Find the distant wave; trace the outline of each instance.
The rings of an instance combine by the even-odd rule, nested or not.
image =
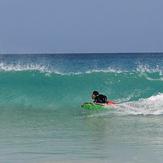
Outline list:
[[[108,72],[117,73],[129,73],[127,72],[133,73],[137,72],[142,73],[159,73],[159,75],[163,75],[163,69],[160,67],[156,65],[154,68],[147,65],[139,64],[138,64],[136,68],[132,69],[127,69],[111,67],[103,68],[92,69],[88,69],[84,71],[77,71],[76,73],[76,70],[67,72],[59,70],[56,68],[49,66],[51,65],[37,64],[32,64],[34,63],[28,64],[23,64],[19,63],[13,64],[9,64],[1,62],[0,63],[0,71],[12,72],[23,71],[37,71],[43,73],[51,73],[63,75],[78,75],[83,74],[100,73],[110,73]]]

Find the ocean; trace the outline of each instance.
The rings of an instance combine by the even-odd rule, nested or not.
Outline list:
[[[163,53],[134,53],[112,54],[95,54],[26,54],[0,55],[0,162],[7,163],[29,163],[74,162],[89,162],[126,163],[151,163],[155,162],[159,163],[163,163],[163,62]],[[92,102],[91,94],[95,89],[117,103],[115,108],[109,108],[100,111],[88,110],[83,110],[80,105],[85,102]]]

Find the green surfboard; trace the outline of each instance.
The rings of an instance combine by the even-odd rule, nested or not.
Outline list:
[[[100,110],[105,109],[104,105],[100,104],[89,103],[85,103],[80,106],[84,109],[91,110]]]

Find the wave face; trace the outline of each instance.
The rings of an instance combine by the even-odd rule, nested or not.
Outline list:
[[[62,109],[62,111],[79,110],[80,108],[80,104],[87,101],[91,101],[90,96],[93,90],[98,90],[109,97],[107,98],[114,100],[119,103],[117,106],[117,114],[151,114],[158,115],[163,113],[163,55],[161,54],[80,54],[75,55],[71,54],[59,55],[0,55],[0,109],[33,109],[58,110]]]

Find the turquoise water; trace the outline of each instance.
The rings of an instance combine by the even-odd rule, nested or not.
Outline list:
[[[70,162],[75,161],[88,162],[110,162],[114,163],[125,162],[162,162],[163,158],[163,128],[162,130],[163,120],[163,54],[69,54],[59,55],[0,55],[0,147],[0,162]],[[90,96],[93,90],[98,90],[107,95],[109,99],[116,101],[118,103],[115,108],[108,108],[103,111],[85,111],[79,106],[84,102],[91,102]]]

